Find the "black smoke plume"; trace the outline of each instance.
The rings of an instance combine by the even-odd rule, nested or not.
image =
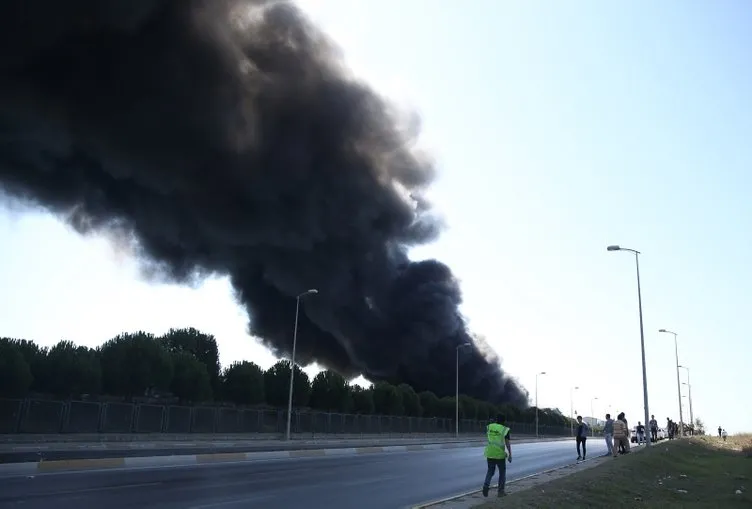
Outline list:
[[[461,354],[461,391],[477,398],[526,405],[527,393],[501,371],[497,358],[483,353],[483,345],[472,339],[458,310],[462,294],[449,268],[437,261],[410,262],[407,250],[436,238],[440,226],[423,194],[435,175],[432,162],[418,155],[383,99],[347,73],[336,47],[291,3],[256,0],[3,0],[0,4],[0,185],[6,195],[42,206],[70,222],[79,232],[106,231],[132,241],[151,273],[184,284],[211,273],[227,274],[250,317],[250,331],[278,356],[287,356],[291,349],[296,294],[315,287],[320,294],[304,298],[299,329],[298,358],[302,363],[316,362],[347,375],[408,384],[444,395],[453,395],[456,346],[472,341]]]

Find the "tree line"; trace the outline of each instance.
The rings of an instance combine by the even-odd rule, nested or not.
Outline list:
[[[214,402],[244,406],[265,406],[286,408],[289,394],[290,362],[282,359],[265,371],[251,361],[234,362],[222,369],[215,337],[192,328],[172,329],[160,337],[143,331],[120,334],[94,349],[63,340],[50,348],[41,347],[32,341],[0,337],[0,398],[49,397],[68,399],[106,395],[131,401],[134,397],[155,396],[176,398],[179,403],[187,405]],[[437,395],[429,391],[418,393],[409,385],[378,382],[367,388],[352,384],[334,371],[322,371],[311,380],[296,364],[293,397],[294,407],[331,412],[421,417],[455,418],[455,397],[447,395]],[[510,422],[534,422],[535,408],[520,409],[509,405],[496,405],[460,394],[460,418],[486,420],[501,411]],[[539,409],[539,422],[543,425],[568,426],[570,421],[557,409]]]

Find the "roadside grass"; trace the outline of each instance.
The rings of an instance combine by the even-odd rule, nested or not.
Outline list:
[[[729,436],[726,442],[716,437],[700,437],[662,442],[649,449],[617,458],[606,458],[601,465],[514,494],[477,505],[477,509],[540,508],[572,509],[593,508],[665,508],[670,507],[693,508],[752,508],[752,434]]]

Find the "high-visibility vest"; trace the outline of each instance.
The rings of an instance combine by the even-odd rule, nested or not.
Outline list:
[[[487,444],[485,448],[485,457],[489,459],[506,459],[505,440],[510,429],[499,423],[490,423],[487,428]]]

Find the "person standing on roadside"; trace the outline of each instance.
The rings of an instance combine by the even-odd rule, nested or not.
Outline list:
[[[645,426],[642,425],[640,421],[638,421],[638,425],[636,426],[637,440],[638,445],[641,445],[645,440]]]
[[[605,416],[604,435],[607,447],[607,455],[613,455],[613,425],[614,421],[611,419],[611,415],[607,413]]]
[[[613,453],[613,457],[617,457],[617,452],[622,449],[625,454],[629,451],[628,429],[624,413],[620,413],[617,417],[617,420],[613,422],[613,438],[614,442]]]
[[[491,481],[495,473],[497,466],[499,470],[498,497],[506,496],[505,488],[506,478],[506,465],[505,460],[512,463],[512,453],[510,439],[510,429],[504,425],[505,419],[504,415],[498,414],[494,422],[488,425],[487,430],[487,443],[484,453],[487,460],[487,471],[482,490],[483,496],[487,498],[489,491]]]
[[[581,415],[577,417],[578,424],[576,438],[576,445],[578,456],[577,460],[585,460],[586,454],[586,442],[589,428],[587,424],[583,420]],[[582,453],[580,453],[580,449],[582,446]]]
[[[658,425],[657,420],[656,420],[654,415],[651,415],[651,420],[649,421],[649,425],[651,436],[651,442],[656,443],[658,440]]]

